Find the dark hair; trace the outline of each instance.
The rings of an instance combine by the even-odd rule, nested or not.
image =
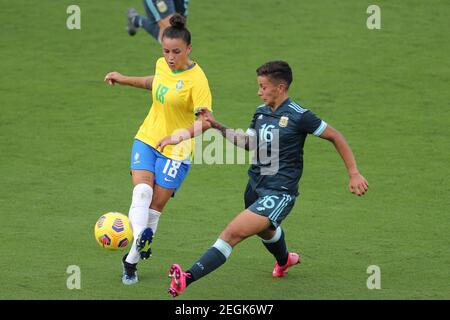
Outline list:
[[[162,40],[165,37],[172,39],[181,39],[188,45],[192,44],[191,43],[191,35],[189,31],[186,27],[186,18],[178,13],[176,13],[170,18],[169,23],[170,21],[170,26],[165,29],[162,36]]]
[[[284,61],[270,61],[260,66],[256,71],[258,76],[266,76],[273,80],[278,81],[284,82],[288,89],[293,79],[292,71],[288,63]]]

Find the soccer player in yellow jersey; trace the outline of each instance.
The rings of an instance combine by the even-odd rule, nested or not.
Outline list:
[[[198,64],[189,58],[192,47],[190,33],[185,26],[185,18],[176,13],[170,20],[171,26],[165,29],[162,38],[162,46],[164,57],[157,60],[155,75],[144,77],[135,77],[125,76],[117,72],[108,73],[105,77],[105,81],[112,85],[116,83],[152,90],[153,102],[149,113],[140,127],[134,141],[131,154],[130,168],[134,187],[131,206],[129,212],[129,218],[133,228],[133,235],[135,240],[129,252],[123,259],[123,271],[122,282],[127,285],[138,282],[137,271],[136,267],[139,259],[148,259],[151,253],[150,245],[157,228],[158,221],[162,211],[167,202],[180,187],[189,170],[191,157],[193,149],[193,140],[189,139],[176,146],[170,146],[158,151],[158,144],[165,136],[171,136],[179,130],[189,128],[188,136],[194,136],[194,127],[202,132],[210,127],[206,121],[202,121],[202,114],[196,119],[196,109],[205,108],[211,110],[212,100],[207,78]]]

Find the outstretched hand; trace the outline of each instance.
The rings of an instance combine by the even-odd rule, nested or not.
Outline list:
[[[354,194],[358,196],[361,196],[365,194],[368,190],[369,185],[367,181],[361,174],[357,173],[356,174],[352,174],[350,177],[349,186],[349,191]]]
[[[115,83],[121,83],[124,77],[123,75],[117,72],[110,72],[105,76],[104,81],[106,82],[110,85],[115,85]]]

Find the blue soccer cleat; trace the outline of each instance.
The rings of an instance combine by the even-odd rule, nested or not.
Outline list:
[[[139,235],[136,241],[136,247],[141,259],[144,260],[148,259],[151,256],[152,252],[150,246],[152,242],[153,238],[153,231],[152,229],[148,227],[148,228],[144,229]]]
[[[138,282],[137,271],[137,264],[133,264],[126,262],[126,260],[127,254],[122,258],[123,272],[122,279],[122,283],[126,285],[130,285],[134,284]]]

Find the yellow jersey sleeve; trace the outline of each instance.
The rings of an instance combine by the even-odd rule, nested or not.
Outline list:
[[[211,111],[212,111],[212,97],[207,78],[204,76],[198,79],[198,83],[194,86],[192,88],[192,104],[194,113],[199,109],[201,108],[205,108]]]

